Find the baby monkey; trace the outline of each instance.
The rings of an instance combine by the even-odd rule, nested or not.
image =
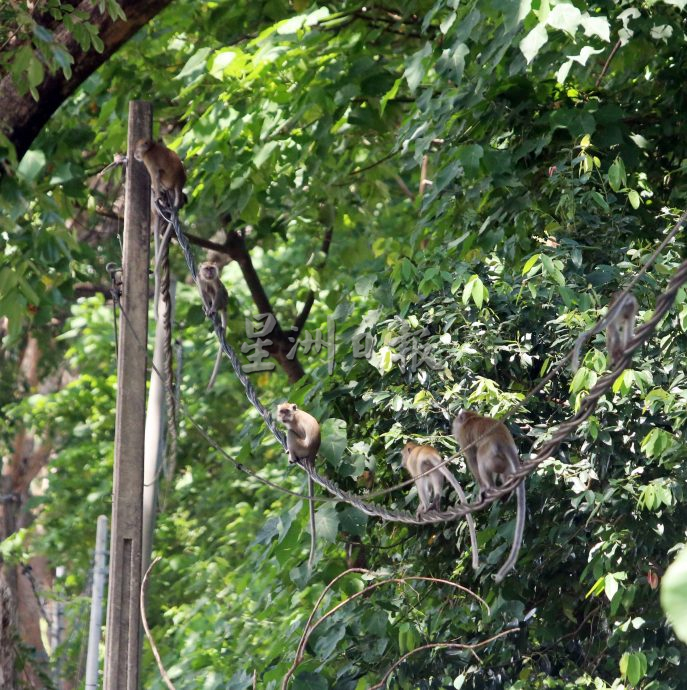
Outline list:
[[[498,475],[503,482],[507,481],[520,466],[519,455],[511,433],[502,422],[465,410],[460,410],[453,423],[453,434],[465,455],[468,466],[479,486],[481,496],[488,496],[496,487],[495,479]],[[523,537],[526,503],[524,480],[516,487],[517,507],[515,528],[512,547],[507,559],[494,578],[497,583],[501,582],[509,571],[514,567]]]
[[[134,158],[144,163],[149,174],[154,194],[155,200],[162,198],[172,209],[177,210],[183,206],[187,199],[183,192],[183,188],[186,181],[186,173],[180,158],[176,153],[162,144],[149,139],[138,139],[134,149]]]
[[[214,262],[206,261],[200,264],[198,272],[198,282],[205,313],[211,317],[218,313],[222,334],[226,333],[228,298],[228,292],[220,280],[218,267]],[[222,348],[220,344],[211,377],[208,384],[207,390],[211,389],[214,385],[221,361],[222,355]]]
[[[417,517],[430,510],[440,510],[440,503],[444,480],[445,478],[452,485],[462,503],[467,503],[467,499],[461,486],[449,469],[443,464],[441,455],[434,447],[427,445],[420,445],[413,442],[407,442],[401,452],[403,465],[414,480],[416,485],[420,503],[416,513]],[[479,567],[479,555],[474,521],[471,512],[465,515],[468,526],[472,551],[472,565],[474,570]]]
[[[277,412],[277,418],[287,429],[287,445],[290,463],[299,463],[307,467],[314,467],[315,459],[321,443],[320,426],[316,419],[308,413],[299,409],[296,404],[287,402],[278,405]],[[308,563],[309,568],[312,569],[314,562],[316,538],[315,513],[314,502],[309,500],[309,517],[311,536],[311,545]],[[314,496],[314,482],[308,474],[308,495]]]

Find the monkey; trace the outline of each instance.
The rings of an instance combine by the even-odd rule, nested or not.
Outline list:
[[[186,175],[184,167],[178,155],[163,144],[155,142],[150,139],[138,139],[134,149],[134,158],[144,163],[149,174],[154,194],[156,200],[162,197],[173,210],[179,210],[188,199],[183,192],[183,187],[186,181]]]
[[[228,299],[228,292],[220,280],[218,268],[213,262],[206,261],[200,264],[198,272],[198,285],[203,303],[205,314],[211,317],[218,313],[222,334],[226,333]],[[214,385],[221,361],[222,355],[222,348],[220,344],[212,373],[206,390],[211,390]]]
[[[621,301],[616,317],[609,322],[606,329],[606,345],[610,363],[613,368],[622,357],[628,344],[634,333],[635,322],[638,309],[638,304],[636,299],[632,293],[628,293]]]
[[[183,192],[186,176],[185,170],[180,158],[176,153],[162,144],[149,139],[142,138],[137,141],[134,150],[134,159],[144,163],[149,175],[154,195],[154,202],[161,200],[176,213],[188,199]],[[158,271],[161,255],[170,239],[173,226],[170,221],[161,239],[159,214],[155,212],[154,225],[155,275],[155,285],[154,298],[155,316],[157,320],[160,285],[160,280]]]
[[[277,418],[287,429],[287,446],[289,458],[289,463],[300,463],[309,468],[314,468],[315,459],[321,443],[320,425],[313,416],[298,408],[296,404],[286,402],[278,405],[277,412]],[[311,543],[308,566],[311,570],[314,563],[316,539],[315,509],[313,500],[309,500],[309,519],[311,534]],[[308,495],[314,496],[314,482],[308,474]]]
[[[604,317],[590,329],[582,333],[577,339],[574,346],[571,363],[572,370],[576,372],[579,367],[579,358],[581,347],[588,338],[606,329],[607,343],[607,349],[612,367],[618,361],[634,332],[634,325],[638,307],[637,300],[631,292],[620,292],[615,294]]]
[[[503,483],[507,481],[518,468],[520,464],[517,448],[509,430],[502,422],[462,409],[455,418],[453,424],[453,434],[465,456],[469,468],[479,486],[481,496],[485,497],[496,488],[495,479],[499,474]],[[517,501],[516,521],[512,547],[509,556],[495,576],[495,582],[500,583],[515,564],[523,538],[526,506],[525,484],[523,480],[515,489]]]
[[[320,446],[321,440],[319,423],[313,416],[298,408],[296,404],[287,402],[278,405],[277,412],[278,419],[287,429],[287,445],[290,464],[299,462],[309,467],[314,466],[315,458]]]
[[[440,510],[440,503],[444,480],[445,478],[452,485],[462,503],[467,503],[467,499],[461,486],[449,469],[443,465],[441,455],[434,447],[427,445],[421,445],[408,441],[401,452],[403,466],[415,481],[420,503],[416,513],[418,517],[430,510]],[[479,555],[474,520],[471,512],[465,515],[468,526],[472,552],[472,567],[476,570],[479,566]]]

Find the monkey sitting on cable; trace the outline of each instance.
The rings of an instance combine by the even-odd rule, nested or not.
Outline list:
[[[581,347],[588,338],[606,329],[606,343],[610,366],[614,367],[624,353],[628,343],[634,334],[635,321],[638,309],[637,300],[631,292],[624,294],[620,292],[614,295],[605,316],[590,329],[581,334],[577,339],[574,346],[571,364],[573,371],[577,371],[579,364],[579,358]]]
[[[427,445],[420,445],[413,442],[407,442],[401,452],[403,465],[414,480],[416,485],[420,503],[416,513],[417,517],[431,510],[440,510],[440,503],[444,480],[445,478],[452,485],[462,503],[467,503],[467,499],[461,486],[449,469],[444,465],[441,455],[434,447]],[[479,567],[479,555],[474,522],[471,512],[465,515],[468,526],[472,551],[472,565],[475,570]]]
[[[313,416],[298,408],[296,404],[286,402],[278,405],[277,412],[278,419],[287,429],[287,445],[290,463],[300,463],[310,467],[314,466],[315,458],[320,446],[321,440],[319,423]]]
[[[306,467],[314,467],[315,459],[321,443],[320,426],[316,419],[308,413],[298,408],[296,404],[287,402],[278,405],[277,412],[277,418],[287,429],[287,446],[290,463],[299,463]],[[311,545],[308,563],[309,569],[313,566],[315,554],[316,534],[314,501],[309,500],[309,519],[311,534]],[[314,496],[314,482],[308,474],[308,495]]]
[[[511,433],[502,422],[465,410],[460,410],[453,423],[453,434],[465,455],[468,466],[479,486],[481,496],[486,497],[497,488],[495,481],[498,475],[504,483],[520,468],[520,462],[518,452]],[[523,537],[526,505],[525,486],[523,481],[516,487],[517,507],[515,528],[512,547],[507,559],[494,578],[497,583],[502,581],[507,573],[514,567]]]
[[[226,333],[228,299],[228,292],[220,280],[218,268],[214,262],[207,261],[200,264],[198,272],[198,284],[203,302],[204,310],[207,315],[212,317],[217,314],[220,320],[221,332]],[[221,361],[222,353],[222,348],[220,343],[212,374],[208,384],[207,391],[213,387]]]

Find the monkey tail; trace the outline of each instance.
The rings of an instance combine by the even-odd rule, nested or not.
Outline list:
[[[222,357],[222,350],[219,346],[218,350],[213,370],[207,387],[207,391],[209,391],[213,388],[215,381],[220,365]]]
[[[310,551],[308,561],[308,568],[311,573],[315,559],[316,539],[315,514],[315,507],[313,499],[308,501],[309,507],[309,516],[311,539]],[[314,494],[314,483],[312,478],[309,474],[307,483],[308,489],[308,495],[313,496]]]
[[[474,520],[471,513],[467,513],[465,517],[468,525],[472,554],[472,566],[475,571],[479,568],[479,553]],[[438,468],[453,487],[458,496],[460,501],[464,504],[468,503],[466,496],[460,484],[451,472],[444,466]]]
[[[497,573],[494,581],[498,584],[504,579],[506,575],[514,566],[516,562],[523,538],[526,508],[525,487],[524,480],[516,488],[517,507],[516,514],[516,522],[512,546],[508,558]]]

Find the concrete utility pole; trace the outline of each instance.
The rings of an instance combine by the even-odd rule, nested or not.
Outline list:
[[[142,555],[142,573],[146,572],[151,560],[153,537],[156,519],[158,488],[166,448],[165,433],[170,422],[165,400],[165,382],[161,380],[158,372],[164,372],[165,324],[166,313],[169,308],[172,323],[174,314],[176,281],[170,280],[169,292],[170,306],[162,299],[157,306],[158,316],[155,332],[155,341],[153,355],[153,363],[157,371],[151,371],[145,432],[144,469]]]
[[[134,159],[133,152],[137,139],[152,137],[152,109],[150,103],[132,100],[129,107],[128,134],[128,157],[126,177],[123,258],[122,314],[120,325],[115,440],[114,485],[107,616],[104,690],[139,690],[140,622],[139,598],[141,579],[141,554],[144,430],[145,423],[148,298],[149,234],[150,220],[150,185],[144,165]]]
[[[104,592],[106,573],[108,520],[105,515],[100,515],[97,519],[96,541],[95,546],[91,605],[85,679],[85,690],[97,690],[98,686],[99,664],[99,648],[101,637],[102,615],[102,604]]]

